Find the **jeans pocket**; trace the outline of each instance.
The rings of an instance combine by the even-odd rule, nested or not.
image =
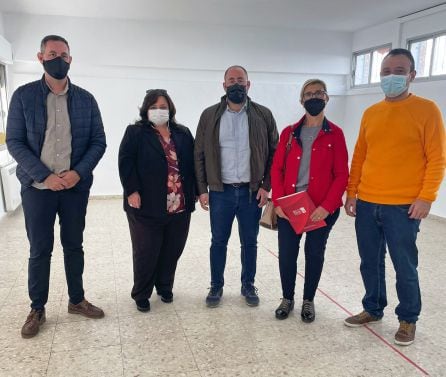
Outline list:
[[[408,215],[406,216],[409,216],[408,212],[410,207],[410,204],[402,204],[400,205],[392,205],[398,212],[399,213],[404,213]]]

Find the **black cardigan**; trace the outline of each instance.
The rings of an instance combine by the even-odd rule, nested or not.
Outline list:
[[[119,149],[119,170],[120,178],[124,191],[124,210],[147,217],[163,217],[168,215],[167,208],[167,162],[165,154],[156,131],[146,122],[141,122],[127,127]],[[196,187],[193,156],[194,140],[190,131],[187,127],[170,122],[171,137],[175,145],[179,167],[179,171],[182,181],[187,213],[195,210]],[[132,208],[128,204],[127,197],[138,190],[141,197],[141,209]]]

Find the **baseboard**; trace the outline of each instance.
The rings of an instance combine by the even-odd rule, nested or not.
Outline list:
[[[123,197],[123,195],[90,195],[89,199],[92,200],[99,200],[116,199],[122,199]]]

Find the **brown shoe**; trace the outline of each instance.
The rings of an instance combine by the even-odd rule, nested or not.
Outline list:
[[[81,303],[75,305],[70,302],[69,301],[68,308],[68,313],[75,314],[79,314],[84,316],[90,318],[98,319],[104,317],[104,313],[103,310],[95,306],[84,299],[84,300],[80,302]]]
[[[400,325],[398,330],[395,335],[395,341],[394,339],[395,344],[400,345],[407,346],[413,343],[415,338],[416,324],[414,323],[409,323],[405,321],[400,321]]]
[[[33,337],[38,334],[40,326],[44,323],[46,319],[45,314],[45,309],[39,310],[32,309],[27,318],[21,330],[21,336],[24,338],[29,338]]]
[[[349,327],[358,327],[381,321],[381,318],[373,316],[367,312],[366,311],[362,311],[362,312],[356,315],[349,317],[344,320],[344,324]]]

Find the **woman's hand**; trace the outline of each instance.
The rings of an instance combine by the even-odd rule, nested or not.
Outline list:
[[[324,220],[329,214],[329,212],[325,209],[319,205],[310,216],[311,221],[316,222],[322,220]]]
[[[141,206],[141,201],[140,194],[137,192],[135,192],[130,195],[127,198],[129,206],[133,208],[139,209]]]
[[[284,219],[289,220],[289,219],[283,211],[281,207],[279,205],[278,207],[274,207],[276,208],[274,209],[277,216]]]

